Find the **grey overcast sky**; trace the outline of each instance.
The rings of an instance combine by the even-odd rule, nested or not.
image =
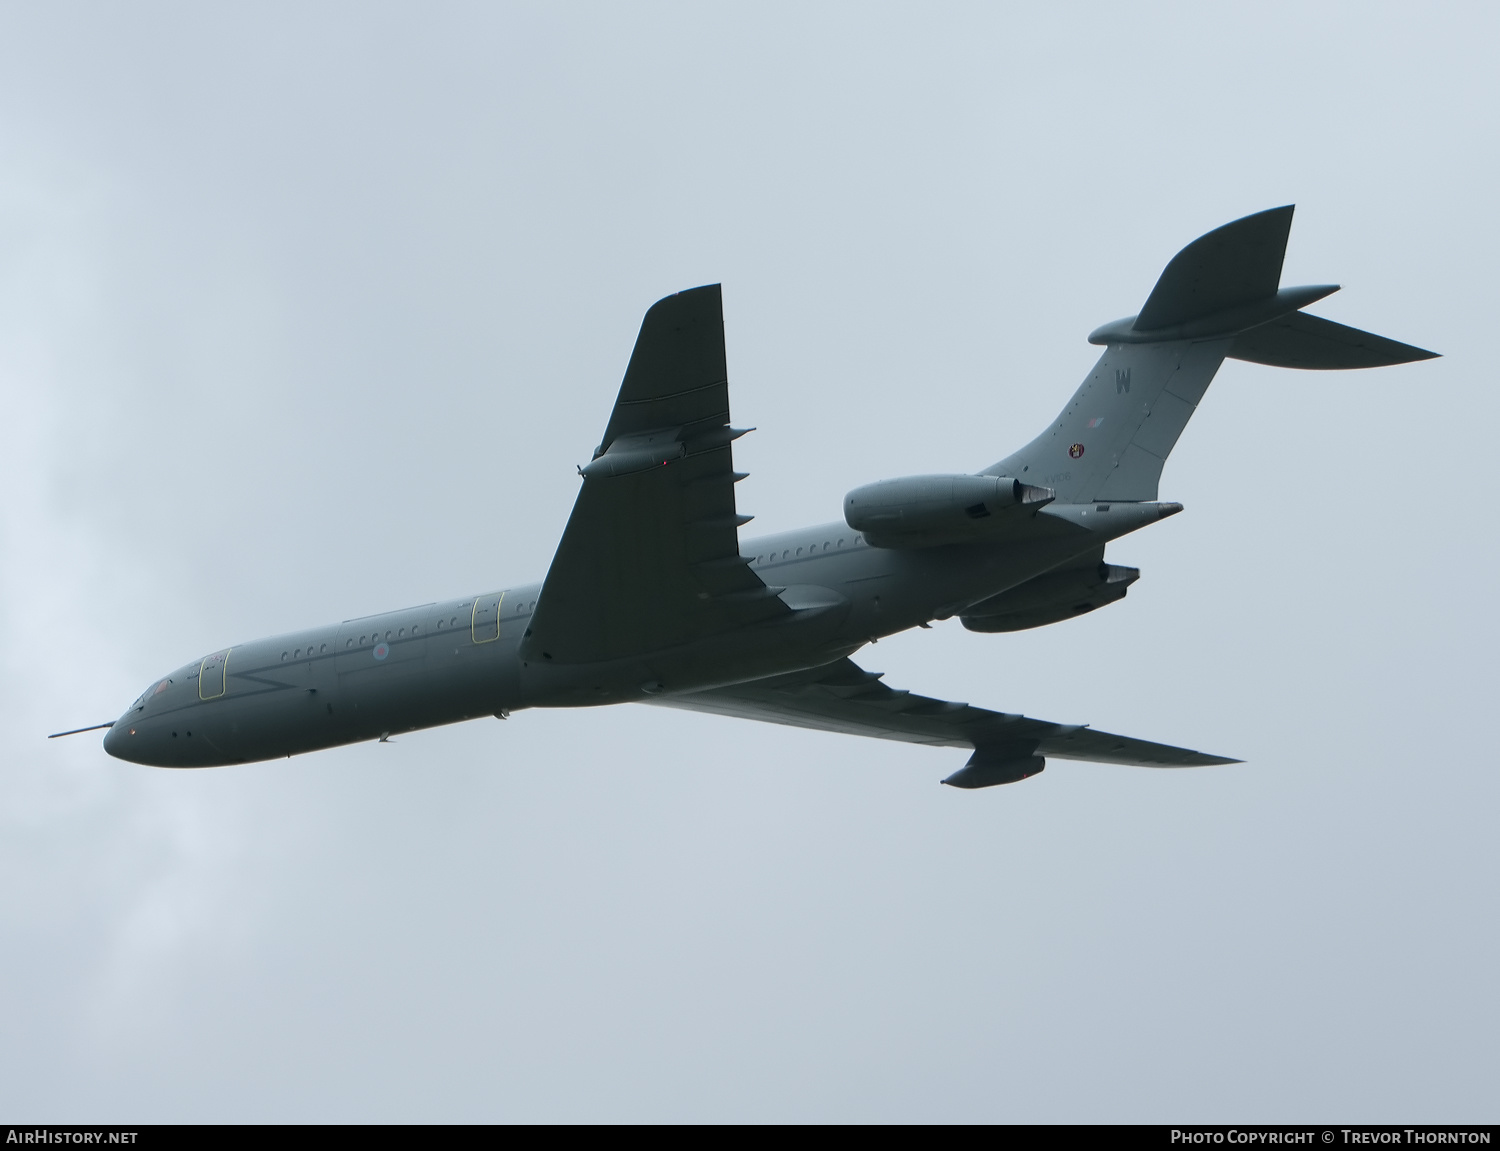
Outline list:
[[[998,5],[0,4],[0,1113],[27,1121],[342,1120],[1489,1121],[1500,1119],[1495,717],[1495,358],[1500,14],[1492,4]],[[641,708],[521,714],[268,764],[177,774],[110,761],[93,735],[47,743],[46,732],[115,717],[152,678],[218,647],[259,636],[543,576],[647,306],[677,288],[723,281],[734,418],[761,429],[736,445],[745,535],[837,518],[844,491],[882,476],[981,469],[1026,441],[1059,409],[1093,362],[1092,327],[1138,309],[1167,259],[1208,228],[1287,201],[1297,203],[1285,281],[1345,284],[1314,312],[1445,353],[1430,363],[1363,373],[1297,373],[1228,362],[1166,469],[1161,492],[1188,512],[1110,547],[1144,574],[1124,603],[1080,620],[1014,636],[973,636],[951,622],[861,652],[894,686],[1244,757],[1244,766],[1171,773],[1060,762],[1027,783],[969,794],[937,786],[964,754]]]

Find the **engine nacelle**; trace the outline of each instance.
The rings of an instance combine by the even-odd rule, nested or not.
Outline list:
[[[964,627],[971,631],[991,633],[1025,630],[1075,617],[1124,598],[1129,587],[1139,576],[1139,569],[1104,563],[1043,574],[1015,588],[971,606],[960,617]]]
[[[984,540],[1011,514],[1023,509],[1037,510],[1054,498],[1052,490],[1026,484],[1014,478],[956,474],[916,476],[881,481],[852,490],[844,499],[845,521],[874,547],[915,548]]]

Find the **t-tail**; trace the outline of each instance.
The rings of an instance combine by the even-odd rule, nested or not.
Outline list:
[[[1053,425],[1028,445],[982,473],[1010,477],[1054,490],[1059,503],[1155,501],[1164,463],[1225,357],[1282,367],[1319,370],[1379,367],[1432,358],[1437,354],[1308,314],[1300,310],[1338,290],[1337,284],[1281,288],[1279,283],[1294,206],[1288,205],[1241,218],[1204,235],[1180,251],[1166,267],[1139,314],[1104,325],[1090,334],[1089,342],[1105,346],[1105,352]]]

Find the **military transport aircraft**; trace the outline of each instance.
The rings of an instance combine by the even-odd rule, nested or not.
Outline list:
[[[1140,573],[1105,561],[1106,543],[1182,510],[1157,498],[1165,460],[1225,357],[1305,370],[1375,367],[1431,358],[1431,353],[1301,312],[1337,286],[1278,287],[1293,206],[1247,216],[1202,236],[1172,258],[1138,314],[1100,327],[1088,337],[1105,352],[1053,424],[1025,447],[978,474],[922,475],[868,484],[846,495],[843,521],[742,541],[731,443],[745,432],[730,425],[720,286],[692,288],[657,302],[646,314],[616,400],[545,580],[224,648],[159,679],[107,728],[103,748],[120,759],[166,767],[216,766],[268,759],[533,707],[574,707],[634,701],[837,732],[972,750],[966,765],[942,781],[965,789],[1014,782],[1041,772],[1048,757],[1156,767],[1183,767],[1237,762],[1167,745],[930,698],[889,687],[849,658],[877,638],[955,616],[971,631],[997,633],[1043,626],[1119,601]]]

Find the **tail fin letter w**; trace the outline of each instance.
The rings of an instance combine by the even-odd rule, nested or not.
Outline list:
[[[1131,382],[1131,371],[1128,367],[1123,369],[1116,369],[1115,374],[1115,378],[1117,394],[1122,393],[1129,393]]]

